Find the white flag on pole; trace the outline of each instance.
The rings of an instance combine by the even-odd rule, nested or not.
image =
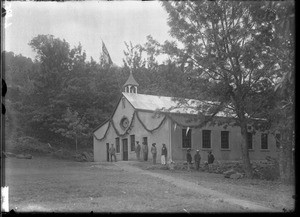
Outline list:
[[[187,135],[190,129],[191,128],[187,127],[186,134]]]

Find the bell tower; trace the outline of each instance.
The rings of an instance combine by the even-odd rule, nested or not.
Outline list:
[[[123,92],[128,93],[133,93],[137,94],[137,88],[139,85],[135,79],[134,78],[131,70],[130,69],[130,74],[126,82],[123,86],[125,89],[125,91]]]

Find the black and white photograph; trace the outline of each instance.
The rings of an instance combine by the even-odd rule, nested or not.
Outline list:
[[[245,213],[277,213],[294,212],[296,208],[295,141],[295,4],[294,0],[272,1],[226,1],[222,0],[178,1],[107,1],[103,0],[69,1],[24,1],[2,1],[1,32],[1,75],[2,79],[1,148],[1,212],[6,213]]]

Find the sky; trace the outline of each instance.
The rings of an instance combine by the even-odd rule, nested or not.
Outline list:
[[[66,2],[20,2],[16,1],[6,3],[5,7],[8,12],[5,19],[5,28],[4,49],[34,59],[36,54],[28,44],[34,37],[40,34],[51,34],[61,39],[65,39],[69,43],[71,47],[77,46],[80,42],[87,55],[87,61],[92,56],[94,60],[99,61],[101,49],[101,39],[103,40],[110,54],[112,61],[122,67],[124,55],[123,50],[126,50],[124,41],[133,43],[133,45],[146,43],[146,35],[152,35],[154,39],[162,43],[166,40],[170,40],[171,38],[168,32],[170,28],[167,24],[168,15],[159,2],[155,1],[149,1],[145,2],[139,1],[112,1],[108,2],[104,1]]]

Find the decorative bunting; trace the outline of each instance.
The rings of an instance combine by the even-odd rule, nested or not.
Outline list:
[[[126,131],[122,134],[119,132],[115,126],[114,121],[113,123],[113,119],[111,119],[111,122],[114,129],[116,133],[119,137],[122,137],[126,135],[127,134],[129,134],[133,126],[135,116],[136,112],[135,110],[131,119],[131,122],[129,126]]]
[[[105,139],[109,129],[111,125],[110,121],[108,124],[108,126],[105,133],[103,137],[99,139],[100,138],[97,138],[95,134],[93,134],[95,139],[99,141],[101,141]]]
[[[164,117],[160,123],[156,128],[152,129],[148,129],[141,119],[140,118],[137,110],[135,110],[132,116],[131,121],[128,128],[127,129],[122,135],[115,126],[115,125],[112,118],[109,120],[109,124],[103,137],[98,139],[94,133],[94,138],[99,141],[101,141],[105,139],[109,129],[110,129],[111,125],[115,131],[116,134],[120,137],[122,137],[128,134],[129,134],[133,127],[133,125],[135,118],[136,117],[139,121],[143,127],[146,131],[152,133],[158,129],[164,124],[168,117],[171,121],[175,122],[174,123],[174,130],[178,129],[177,128],[177,126],[185,128],[187,128],[186,132],[186,136],[187,135],[190,129],[193,128],[200,128],[206,125],[210,120],[211,119],[208,119],[204,121],[197,125],[186,125],[178,123],[172,116],[168,114],[164,114]]]
[[[122,137],[130,133],[131,129],[132,129],[135,118],[136,116],[137,118],[143,127],[146,131],[152,133],[156,130],[160,128],[166,120],[166,115],[160,123],[156,128],[152,129],[151,130],[147,128],[140,118],[137,111],[134,111],[133,115],[132,116],[130,124],[126,131],[122,134],[119,132],[114,123],[112,118],[109,121],[109,126],[108,126],[104,135],[102,138],[97,138],[95,134],[94,133],[94,138],[99,141],[101,141],[105,139],[107,134],[110,127],[111,125],[115,131],[116,134],[120,137]]]
[[[137,118],[146,131],[150,132],[151,133],[152,133],[156,130],[160,128],[165,121],[166,119],[166,115],[161,122],[158,126],[158,127],[155,128],[151,130],[147,129],[147,128],[143,122],[141,120],[138,114],[138,112],[136,112],[136,114]]]

